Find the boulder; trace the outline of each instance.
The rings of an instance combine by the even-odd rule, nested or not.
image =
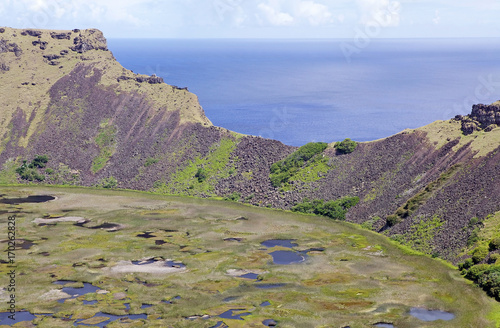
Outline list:
[[[52,32],[50,34],[53,39],[65,39],[70,40],[71,36],[71,32],[66,33],[62,33]]]
[[[42,35],[42,33],[41,31],[33,30],[23,30],[25,31],[21,32],[21,35],[25,36],[28,35],[34,37],[38,37]]]

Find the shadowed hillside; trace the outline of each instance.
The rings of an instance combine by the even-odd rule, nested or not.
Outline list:
[[[359,203],[348,211],[345,219],[388,234],[400,241],[424,252],[456,261],[463,256],[468,256],[464,250],[473,233],[489,215],[500,211],[499,157],[500,133],[500,110],[498,104],[474,106],[471,115],[438,122],[376,141],[356,144],[350,149],[331,144],[309,153],[311,146],[289,147],[277,141],[239,134],[214,126],[205,116],[196,96],[186,90],[165,84],[161,77],[134,74],[120,65],[107,48],[105,39],[100,31],[94,29],[66,31],[26,30],[2,28],[0,32],[0,136],[0,161],[3,166],[0,176],[1,183],[33,182],[126,188],[203,197],[222,197],[255,205],[288,209],[305,200],[335,200],[344,196],[359,197]],[[47,155],[47,163],[34,165],[31,161],[38,155]],[[494,250],[482,259],[487,260]]]

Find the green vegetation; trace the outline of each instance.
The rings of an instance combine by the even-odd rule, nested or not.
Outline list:
[[[101,122],[99,131],[94,141],[99,149],[99,154],[93,159],[91,170],[94,174],[101,170],[107,163],[113,154],[115,149],[117,128],[113,125],[109,125],[108,120],[104,120]]]
[[[297,212],[308,213],[326,216],[333,219],[338,220],[345,220],[345,215],[350,207],[355,206],[359,201],[359,197],[345,197],[335,200],[331,200],[326,202],[323,200],[316,200],[310,201],[306,199],[292,207],[291,211]]]
[[[46,203],[15,205],[18,210],[16,225],[18,242],[25,238],[35,243],[31,249],[16,249],[16,271],[29,273],[22,281],[22,288],[16,289],[16,306],[34,313],[54,313],[54,317],[41,316],[23,325],[50,328],[74,326],[76,319],[84,319],[83,324],[93,325],[103,317],[88,319],[100,312],[119,315],[145,313],[145,319],[114,321],[109,327],[212,327],[221,319],[217,316],[231,308],[251,313],[240,320],[222,319],[230,327],[261,327],[264,319],[274,319],[283,327],[333,326],[338,327],[371,327],[378,322],[390,322],[396,327],[432,327],[441,328],[470,327],[495,328],[498,309],[494,300],[486,297],[481,289],[456,276],[452,269],[431,258],[399,249],[384,236],[361,229],[350,223],[287,212],[240,205],[236,203],[186,197],[175,197],[120,190],[91,190],[87,188],[58,188],[45,186],[1,187],[0,193],[11,199],[36,194],[57,195],[57,199]],[[293,250],[325,249],[309,253],[305,262],[288,265],[273,264],[270,253],[275,250],[262,247],[260,243],[269,239],[293,239],[298,246]],[[137,266],[120,266],[125,261],[136,261],[151,258],[158,260],[169,259],[186,264],[186,270],[165,267],[170,273],[133,272],[134,268],[148,268],[148,264]],[[408,315],[408,308],[413,306],[452,312],[457,317],[450,321],[423,322]],[[61,288],[66,287],[81,287],[84,281],[102,290],[59,302]],[[0,286],[9,285],[8,263],[0,263]],[[65,218],[84,218],[91,221],[83,226],[55,220]],[[259,275],[259,282],[239,277],[244,269]],[[50,226],[34,223],[35,218],[54,218]],[[91,229],[106,223],[120,226],[110,233],[107,228]],[[282,283],[280,288],[260,289],[256,285]],[[61,286],[53,283],[57,280],[71,280],[77,282]],[[185,318],[206,313],[210,318]],[[12,205],[0,204],[0,210],[10,210]],[[146,231],[150,232],[150,238],[139,237]],[[0,311],[5,313],[9,304],[4,303]],[[98,302],[91,305],[83,304],[83,300]],[[258,305],[267,300],[271,305],[264,307]],[[240,241],[223,240],[241,237]],[[143,304],[151,304],[150,308],[141,308]],[[240,270],[235,276],[228,273]],[[249,220],[234,220],[241,217]]]
[[[101,179],[97,184],[98,187],[100,187],[108,189],[116,188],[118,184],[118,183],[117,179],[112,176],[109,176],[111,177]]]
[[[336,142],[334,147],[336,148],[339,153],[344,154],[352,153],[356,148],[357,146],[357,142],[354,141],[349,138],[347,138],[340,142]]]
[[[410,230],[404,234],[405,238],[405,245],[422,252],[428,254],[433,254],[433,241],[436,234],[441,230],[444,223],[436,214],[431,218],[423,218],[418,222],[411,226]]]
[[[2,170],[0,170],[0,184],[12,184],[17,183],[17,171],[16,173],[17,166],[16,162],[12,160],[7,160],[3,165]]]
[[[395,214],[389,215],[387,218],[387,223],[390,227],[398,223],[402,220],[408,217],[412,214],[431,197],[433,193],[444,185],[449,178],[453,176],[460,167],[458,164],[453,166],[447,171],[441,174],[439,178],[434,181],[430,183],[422,190],[408,200],[402,207],[398,208]]]
[[[490,251],[494,251],[500,249],[500,237],[496,237],[491,240],[490,239],[489,245],[489,249]]]
[[[23,160],[23,164],[15,170],[21,179],[29,181],[36,181],[40,182],[45,180],[45,175],[38,169],[45,168],[47,163],[49,159],[47,155],[37,155],[28,165],[27,160]]]
[[[294,176],[309,161],[314,158],[316,158],[328,147],[327,143],[319,142],[316,143],[312,142],[301,147],[284,159],[271,165],[270,170],[271,171],[270,176],[271,182],[274,187],[278,187],[288,182],[292,176]]]
[[[202,168],[199,168],[195,176],[198,180],[199,183],[201,183],[205,181],[207,177],[206,171]]]
[[[159,159],[151,157],[150,157],[148,158],[147,158],[144,164],[145,167],[148,167],[155,164],[159,161]]]
[[[374,229],[374,224],[375,224],[381,220],[382,220],[382,218],[378,216],[374,216],[376,217],[370,218],[370,219],[366,221],[361,224],[361,227],[365,229],[372,230]]]
[[[231,155],[237,145],[237,141],[229,138],[224,138],[215,143],[210,147],[208,155],[204,157],[199,156],[182,166],[183,168],[178,170],[173,176],[168,183],[160,181],[155,182],[153,191],[169,194],[208,195],[215,196],[214,187],[220,179],[227,178],[233,174],[236,170],[234,163],[238,158],[233,158],[233,163],[231,160]]]
[[[485,290],[490,296],[494,297],[500,302],[500,265],[496,264],[491,265],[487,264],[477,264],[467,269],[463,266],[461,266],[462,272],[466,278],[472,280]]]
[[[233,193],[225,197],[224,196],[224,200],[233,201],[237,202],[238,201],[241,199],[241,194],[238,192],[233,192]]]
[[[46,172],[49,176],[49,181],[55,184],[60,185],[76,185],[80,183],[80,174],[78,170],[71,169],[68,165],[59,162],[59,166],[51,171],[47,172],[49,169],[46,170]]]
[[[491,296],[500,301],[500,264],[498,260],[500,256],[497,252],[500,248],[500,211],[492,215],[488,215],[481,223],[477,217],[472,218],[466,228],[469,229],[474,228],[468,240],[468,247],[472,248],[467,252],[471,257],[466,259],[463,263],[459,264],[459,268],[465,277],[473,281],[487,292]]]

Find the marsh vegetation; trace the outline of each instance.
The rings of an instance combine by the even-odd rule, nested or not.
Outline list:
[[[457,271],[437,260],[397,246],[389,239],[351,224],[322,217],[246,206],[233,202],[174,197],[123,191],[39,187],[1,187],[0,193],[11,199],[22,199],[32,195],[50,195],[56,198],[43,203],[0,203],[0,210],[9,211],[0,216],[0,225],[7,226],[7,217],[16,211],[17,236],[33,243],[30,249],[16,249],[16,269],[18,273],[17,308],[26,310],[17,317],[26,319],[39,327],[66,327],[76,325],[119,327],[252,327],[276,326],[281,327],[373,327],[376,323],[398,327],[496,327],[494,314],[499,312],[498,303],[486,296],[479,288],[467,283]],[[454,315],[450,320],[425,321],[411,315],[415,309],[440,311]],[[304,260],[288,264],[273,263],[273,253],[286,251],[302,255]],[[6,287],[8,267],[3,261],[0,265],[0,285]],[[1,312],[6,312],[7,293],[1,290]],[[83,226],[64,217],[83,218],[88,221]],[[50,224],[39,224],[38,218],[54,221]],[[120,225],[120,229],[107,229],[111,223]],[[10,324],[3,316],[0,324]]]

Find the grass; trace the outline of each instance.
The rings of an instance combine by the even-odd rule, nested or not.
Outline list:
[[[99,131],[97,135],[94,140],[99,149],[99,154],[93,159],[92,164],[91,170],[94,174],[103,169],[113,154],[115,149],[117,128],[112,125],[108,125],[108,120],[106,119],[101,122]]]
[[[453,166],[445,172],[441,174],[439,178],[434,181],[430,183],[424,188],[412,197],[402,206],[396,210],[396,212],[388,217],[388,222],[391,226],[406,218],[410,216],[433,195],[434,192],[440,188],[445,185],[448,180],[455,175],[460,168],[459,164]]]
[[[191,195],[210,195],[215,196],[214,187],[220,179],[229,177],[236,170],[234,164],[230,162],[232,152],[236,149],[237,141],[230,138],[222,138],[219,142],[215,143],[210,147],[208,156],[202,157],[197,157],[186,165],[183,169],[179,169],[173,176],[168,183],[161,183],[156,185],[155,190],[157,192],[168,194],[177,194],[181,193]]]
[[[429,141],[437,150],[452,140],[458,139],[459,141],[457,145],[453,147],[454,152],[470,143],[471,150],[475,152],[474,158],[482,157],[495,150],[500,143],[500,127],[496,128],[489,132],[478,131],[466,136],[463,135],[461,129],[461,123],[453,120],[447,121],[437,121],[412,131],[420,131],[425,132]]]
[[[431,218],[423,218],[419,221],[411,226],[409,231],[404,234],[405,238],[405,244],[412,248],[427,254],[430,254],[434,251],[432,246],[435,235],[441,230],[441,226],[445,223],[438,218],[440,217],[435,216]]]
[[[16,170],[18,166],[14,160],[8,160],[3,164],[2,169],[1,171],[0,169],[0,184],[8,184],[17,183],[17,175]]]
[[[125,314],[124,302],[130,303],[131,312],[152,314],[147,320],[132,322],[136,326],[207,327],[216,323],[218,318],[186,320],[187,316],[204,314],[217,315],[228,309],[240,308],[252,313],[243,320],[223,320],[232,327],[259,326],[264,319],[274,318],[282,326],[318,327],[335,325],[357,327],[369,326],[380,321],[391,322],[398,327],[418,327],[427,325],[405,314],[414,306],[450,311],[457,315],[456,320],[431,322],[428,327],[495,327],[495,302],[487,297],[475,286],[468,284],[445,265],[417,252],[403,251],[387,238],[344,222],[334,222],[326,218],[245,206],[237,203],[125,191],[98,190],[87,188],[23,187],[0,187],[0,193],[13,197],[34,194],[51,194],[57,196],[57,200],[42,204],[0,205],[0,209],[18,210],[17,231],[19,237],[32,240],[37,244],[29,250],[18,250],[16,254],[19,289],[17,293],[18,306],[37,312],[56,312],[59,318],[38,318],[38,327],[64,327],[71,323],[60,320],[65,314],[74,318],[89,318],[99,311],[118,314]],[[109,274],[105,269],[122,260],[135,260],[156,256],[182,261],[188,268],[187,272],[164,275],[141,273]],[[270,250],[261,248],[262,240],[275,239],[295,239],[297,251],[322,246],[325,252],[310,253],[306,263],[286,266],[271,264]],[[59,287],[50,283],[58,278],[91,283],[110,292],[106,294],[90,294],[62,304],[41,299],[42,295]],[[78,227],[69,222],[62,222],[52,226],[37,226],[30,221],[47,214],[54,216],[79,216],[91,219],[91,226],[107,222],[123,224],[124,228],[116,232]],[[257,289],[254,282],[226,275],[228,269],[257,269],[264,283],[286,283],[278,289]],[[136,236],[149,230],[155,237],[148,239]],[[91,306],[81,304],[83,299],[100,301]],[[161,303],[177,295],[182,296],[172,304]],[[242,242],[223,241],[228,237],[242,237]],[[0,226],[6,224],[7,215],[1,215]],[[0,274],[0,285],[5,285],[7,277]],[[141,304],[153,304],[152,308],[140,309]],[[238,298],[229,302],[222,301],[231,295]],[[272,304],[267,307],[259,307],[266,300]],[[241,216],[247,217],[248,221],[234,220]],[[126,300],[115,298],[125,292]],[[144,281],[155,286],[146,287]],[[166,242],[158,246],[157,241]]]
[[[311,142],[300,147],[295,151],[284,159],[272,164],[270,168],[270,178],[271,182],[274,187],[281,187],[285,190],[290,188],[288,182],[291,181],[296,180],[311,182],[320,179],[320,173],[326,173],[329,168],[327,164],[327,160],[321,153],[328,147],[328,143],[318,142]]]

